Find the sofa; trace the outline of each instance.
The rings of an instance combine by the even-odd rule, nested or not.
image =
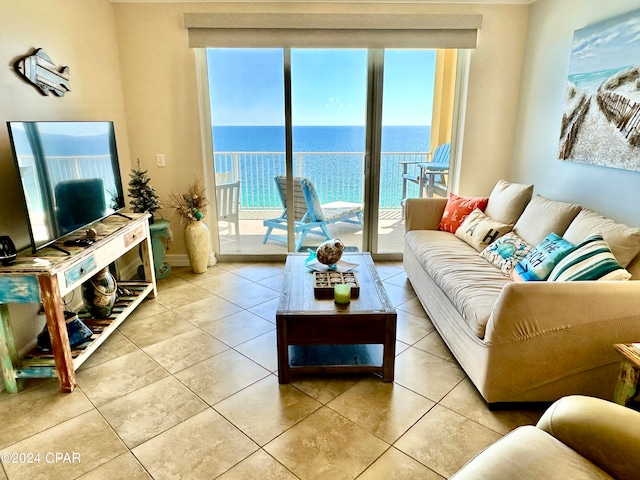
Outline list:
[[[453,194],[448,198],[414,198],[405,200],[405,232],[403,264],[408,278],[431,321],[447,346],[490,407],[513,402],[552,402],[566,395],[579,394],[612,399],[620,367],[620,358],[612,345],[619,343],[633,343],[640,339],[640,229],[632,228],[574,204],[552,200],[533,193],[533,186],[511,183],[501,180],[484,200],[484,210],[477,207],[466,216],[450,207],[461,198]],[[467,222],[473,215],[482,216],[484,222],[495,223],[502,236],[518,238],[529,246],[529,255],[553,234],[570,243],[576,254],[582,251],[577,246],[595,232],[602,237],[618,269],[613,272],[620,280],[604,281],[583,280],[571,281],[519,281],[517,271],[527,256],[511,265],[492,263],[485,254],[501,241],[497,234],[485,234],[480,227],[474,231],[475,239],[465,239],[460,232],[471,231]],[[442,229],[445,219],[459,219],[461,228],[453,233]]]
[[[640,457],[637,453],[640,449],[640,412],[597,398],[581,396],[568,396],[557,401],[546,411],[536,426],[525,426],[517,428],[481,452],[449,479],[454,480],[522,480],[609,479],[630,480],[638,478],[640,470]]]

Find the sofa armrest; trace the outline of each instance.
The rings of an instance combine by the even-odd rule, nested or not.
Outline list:
[[[640,413],[617,404],[596,398],[581,396],[568,396],[557,401],[547,410],[539,421],[537,427],[547,432],[586,458],[616,479],[637,479],[640,471]]]
[[[591,329],[596,333],[596,325],[600,324],[616,343],[629,343],[637,340],[640,329],[640,281],[592,281],[570,282],[543,282],[510,283],[504,286],[496,302],[486,328],[485,341],[492,343],[509,343],[525,340],[551,332],[581,327]]]
[[[447,198],[409,198],[404,201],[405,233],[412,230],[437,230],[447,202]]]

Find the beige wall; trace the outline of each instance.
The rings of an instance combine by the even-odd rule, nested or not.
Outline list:
[[[64,0],[28,1],[0,0],[0,56],[3,67],[0,71],[0,234],[9,234],[19,248],[29,246],[29,237],[5,123],[10,120],[113,120],[115,124],[122,172],[125,177],[130,167],[127,132],[112,4],[107,0]],[[43,96],[31,85],[22,80],[12,68],[18,58],[30,53],[35,48],[43,48],[58,66],[70,66],[70,86],[72,91],[63,97]],[[43,317],[36,318],[37,305],[12,306],[11,311],[17,343],[20,348],[33,341],[44,323]]]
[[[113,120],[115,124],[122,172],[125,177],[130,167],[128,142],[112,3],[107,0],[55,0],[18,2],[11,0],[0,0],[0,57],[5,68],[0,70],[0,206],[0,234],[10,234],[19,249],[30,244],[5,123],[10,120]],[[18,58],[31,53],[34,48],[43,48],[57,66],[70,66],[70,92],[63,97],[41,95],[35,87],[22,80],[13,69],[13,64]]]
[[[509,173],[528,15],[529,6],[416,4],[406,5],[313,3],[209,3],[118,3],[114,6],[132,159],[139,157],[143,167],[148,169],[153,183],[164,200],[171,189],[183,189],[197,176],[204,175],[200,127],[195,52],[188,47],[187,31],[182,25],[183,12],[293,11],[304,12],[370,12],[483,13],[484,25],[479,34],[478,49],[471,53],[468,103],[464,128],[464,144],[459,192],[466,194],[487,194],[498,179],[507,177]],[[171,254],[185,253],[182,230],[177,219],[166,208],[161,214],[172,220],[174,241],[171,245]],[[166,155],[166,167],[155,167],[155,156],[158,152]]]
[[[640,173],[558,160],[558,143],[569,62],[574,30],[640,8],[638,0],[620,0],[613,2],[604,2],[600,0],[538,0],[531,7],[521,94],[520,108],[516,133],[512,174],[513,180],[535,185],[535,191],[550,198],[574,202],[594,209],[607,216],[634,226],[640,226]]]

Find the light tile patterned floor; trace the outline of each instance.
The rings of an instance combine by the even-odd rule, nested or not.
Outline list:
[[[395,383],[387,384],[373,375],[300,377],[289,385],[277,384],[275,317],[284,264],[218,264],[199,276],[184,268],[176,268],[170,278],[159,281],[159,298],[145,302],[78,370],[78,388],[71,394],[59,393],[57,380],[31,380],[20,395],[0,394],[0,453],[40,453],[39,463],[2,463],[0,479],[72,479],[284,479],[418,479],[435,480],[449,477],[476,453],[518,425],[537,422],[541,410],[490,411],[431,325],[405,276],[401,263],[381,263],[377,265],[387,290],[398,311],[398,334]],[[69,454],[69,459],[56,459],[55,453]]]

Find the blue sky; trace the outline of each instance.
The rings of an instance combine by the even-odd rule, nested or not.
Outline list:
[[[640,64],[640,9],[625,14],[575,31],[572,48],[569,74],[586,73],[635,65]]]
[[[284,125],[283,54],[281,49],[209,49],[208,54],[212,120],[215,125]],[[292,50],[292,93],[294,125],[364,125],[366,113],[366,88],[367,50]],[[435,51],[405,50],[391,50],[386,52],[385,59],[383,125],[430,125],[431,117],[435,62]]]

